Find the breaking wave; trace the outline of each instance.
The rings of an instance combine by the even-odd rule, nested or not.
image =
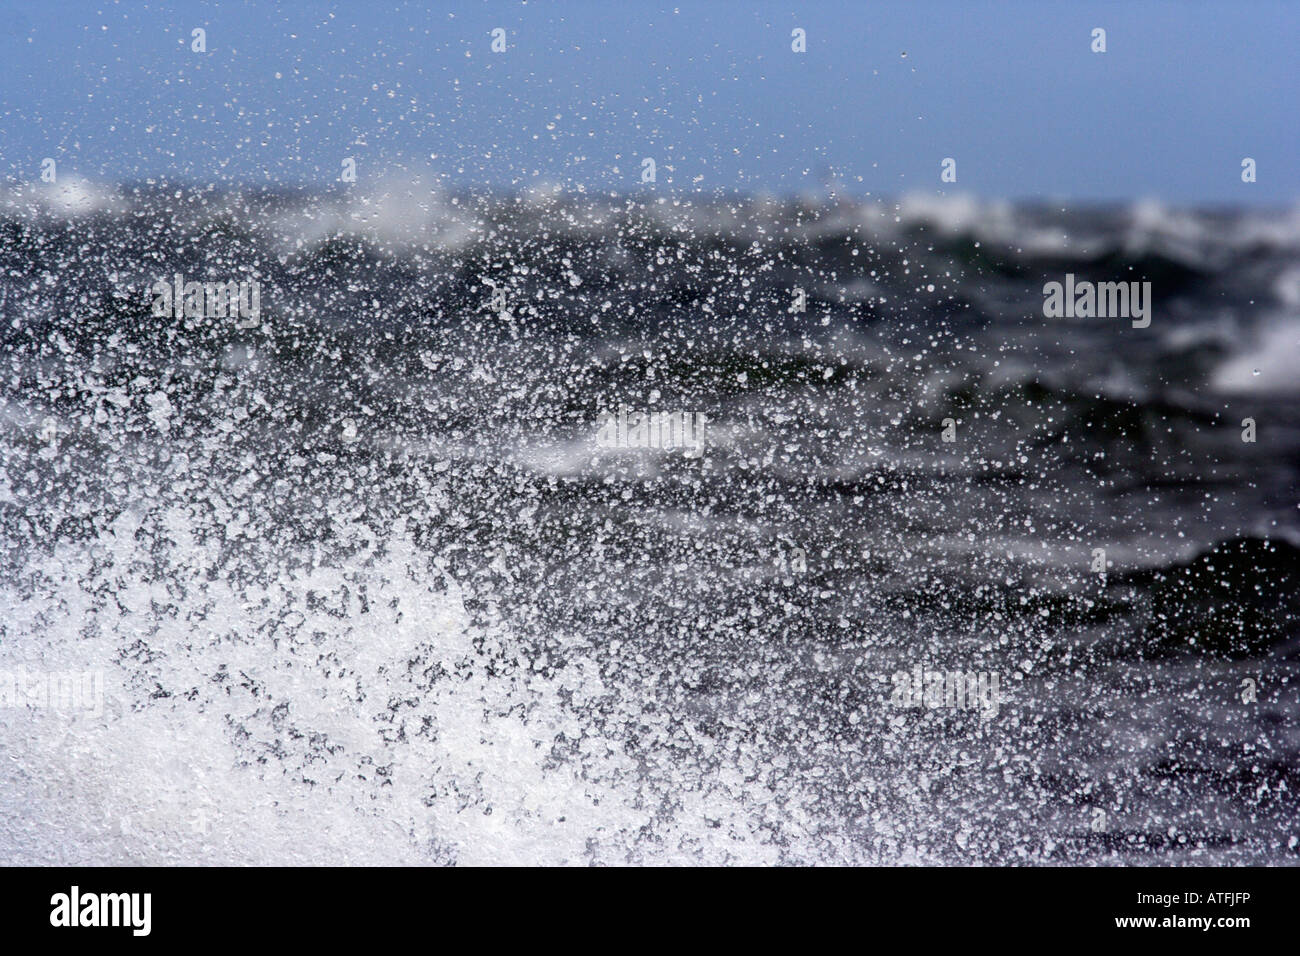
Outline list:
[[[1076,209],[959,200],[595,199],[546,190],[504,196],[446,192],[425,174],[360,194],[122,186],[14,187],[0,207],[0,610],[0,672],[102,674],[102,707],[0,706],[0,859],[26,863],[1282,862],[1297,854],[1297,479],[1300,419],[1294,400],[1300,212],[1129,207]],[[1153,322],[1043,318],[1043,284],[1065,276],[1152,282]],[[706,454],[597,445],[599,416],[622,409],[703,415]],[[997,712],[892,707],[894,677],[917,668],[999,675]],[[258,282],[261,307],[253,319],[157,311],[153,287],[184,282]]]

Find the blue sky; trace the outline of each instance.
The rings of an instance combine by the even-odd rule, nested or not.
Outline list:
[[[841,191],[882,196],[918,192],[1077,200],[1154,198],[1196,203],[1292,203],[1300,194],[1300,3],[972,2],[656,3],[628,0],[403,4],[310,2],[250,3],[0,2],[0,176],[34,180],[45,156],[57,159],[59,171],[109,181],[160,179],[202,183],[337,184],[343,157],[355,157],[359,184],[420,171],[455,186],[555,184],[604,192],[640,191],[641,158],[656,159],[658,191],[798,193],[834,180]],[[1258,162],[1258,182],[1242,184],[1239,163],[1247,155]],[[957,159],[957,184],[939,181],[944,157]],[[1092,28],[1107,29],[1107,53],[1090,52]],[[490,31],[506,29],[508,52],[492,54]],[[807,54],[790,51],[795,26],[807,30]],[[206,29],[207,53],[191,52],[191,30]]]

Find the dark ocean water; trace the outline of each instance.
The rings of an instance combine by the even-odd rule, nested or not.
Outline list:
[[[0,707],[0,858],[6,862],[646,862],[1295,863],[1300,857],[1300,375],[1300,210],[1070,209],[956,199],[883,201],[434,195],[417,183],[365,196],[100,188],[11,191],[0,216],[0,671],[103,673],[103,708]],[[1043,285],[1069,276],[1095,282],[1151,282],[1151,320],[1044,317]],[[259,283],[257,318],[154,315],[149,287],[178,275],[194,281]],[[704,415],[702,450],[599,447],[601,414],[622,409]],[[997,678],[995,708],[895,706],[892,676],[916,668]]]

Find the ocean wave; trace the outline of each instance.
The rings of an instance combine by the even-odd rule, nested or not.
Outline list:
[[[510,195],[454,193],[429,174],[350,194],[137,186],[28,197],[0,209],[0,671],[102,673],[109,700],[98,715],[0,706],[0,856],[20,862],[821,862],[1286,861],[1294,857],[1296,734],[1295,486],[1300,429],[1291,368],[1298,221],[1290,211],[1050,207],[964,198],[633,200],[540,190]],[[1066,276],[1153,282],[1153,322],[1044,316],[1043,285]],[[1000,677],[999,714],[892,706],[892,679],[917,667]],[[616,409],[701,416],[701,455],[601,437],[602,415]],[[256,316],[184,311],[188,283],[259,282]],[[1208,733],[1278,755],[1253,777],[1232,748],[1195,749]],[[1097,784],[1127,815],[1107,837],[1088,836]],[[158,281],[181,290],[182,310],[154,308]],[[1238,706],[1244,680],[1257,682],[1257,707]]]

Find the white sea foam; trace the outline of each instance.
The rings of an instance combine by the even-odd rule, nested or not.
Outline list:
[[[46,215],[68,218],[74,218],[101,212],[121,213],[128,204],[113,188],[73,174],[60,174],[54,183],[30,182],[11,187],[0,196],[0,208],[12,214],[23,215]]]
[[[360,237],[385,246],[401,249],[419,246],[448,250],[461,249],[479,235],[481,225],[474,215],[449,196],[432,173],[388,174],[372,186],[353,185],[344,196],[316,201],[309,206],[293,208],[274,218],[270,232],[294,239],[291,247],[286,245],[281,251],[288,252],[342,235]]]
[[[1212,387],[1217,391],[1229,393],[1267,392],[1272,393],[1292,393],[1300,391],[1300,319],[1291,318],[1275,322],[1260,334],[1256,344],[1223,363],[1215,372],[1212,379]]]
[[[109,703],[99,717],[0,709],[0,863],[500,864],[659,861],[774,863],[779,856],[765,827],[777,798],[787,809],[812,800],[790,788],[779,794],[729,768],[648,782],[618,740],[590,734],[573,706],[598,702],[632,722],[646,720],[636,699],[606,686],[576,648],[552,675],[490,672],[507,634],[471,626],[458,587],[431,567],[398,523],[388,541],[360,562],[331,562],[241,585],[209,572],[216,560],[181,504],[154,516],[164,535],[142,534],[144,512],[128,512],[88,544],[66,544],[29,568],[30,588],[8,580],[0,590],[5,616],[2,667],[105,669]],[[549,749],[560,736],[579,743],[579,757],[554,762]],[[655,802],[669,788],[675,792],[670,808]],[[650,770],[671,777],[672,765]]]

